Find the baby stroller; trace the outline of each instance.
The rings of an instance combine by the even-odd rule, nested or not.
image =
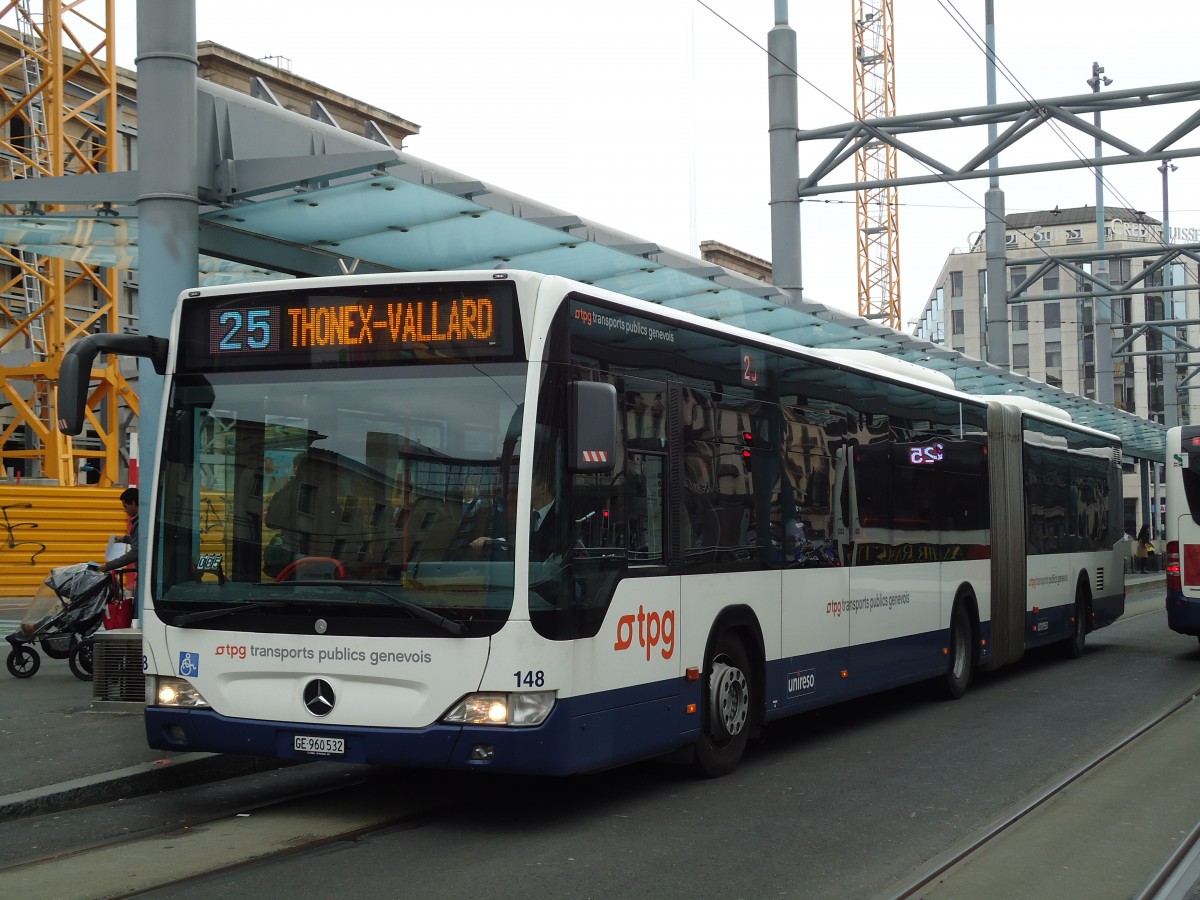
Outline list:
[[[39,588],[16,631],[5,638],[12,648],[6,660],[9,673],[18,678],[30,678],[40,669],[41,659],[34,645],[39,645],[50,658],[68,659],[71,670],[80,680],[91,681],[91,654],[79,652],[83,642],[99,628],[110,600],[118,595],[115,577],[86,562],[53,569]]]

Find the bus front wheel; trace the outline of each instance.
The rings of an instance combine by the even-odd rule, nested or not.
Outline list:
[[[695,747],[695,768],[706,777],[718,777],[728,774],[737,766],[748,742],[751,724],[753,690],[751,662],[742,641],[736,634],[726,631],[717,641],[706,669],[707,677],[703,700],[702,734]]]

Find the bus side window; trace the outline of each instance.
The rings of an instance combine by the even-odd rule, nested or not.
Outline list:
[[[628,547],[630,559],[645,563],[663,561],[664,533],[664,477],[665,461],[663,456],[631,452],[628,457]]]

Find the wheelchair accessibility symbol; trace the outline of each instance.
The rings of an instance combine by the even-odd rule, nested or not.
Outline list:
[[[179,658],[178,672],[181,677],[194,677],[199,675],[199,662],[198,655],[192,652],[184,651],[180,651]]]

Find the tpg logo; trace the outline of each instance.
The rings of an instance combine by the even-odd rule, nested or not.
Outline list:
[[[662,644],[661,654],[663,659],[670,659],[673,655],[675,639],[675,611],[667,611],[661,614],[657,612],[646,613],[641,605],[636,616],[631,614],[621,617],[617,624],[617,638],[614,644],[614,651],[626,650],[633,645],[635,627],[639,646],[644,647],[646,660],[650,661],[652,648]]]

